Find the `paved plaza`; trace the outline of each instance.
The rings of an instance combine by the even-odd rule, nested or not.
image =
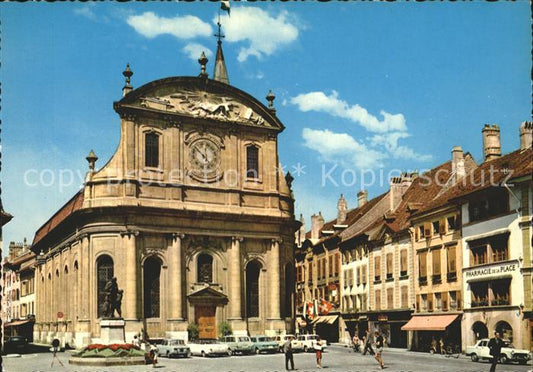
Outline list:
[[[68,365],[68,353],[59,353],[58,357],[64,363],[65,367],[61,367],[56,361],[51,368],[52,354],[50,353],[24,355],[17,358],[3,358],[3,371],[10,372],[67,371],[93,371],[98,372],[111,371],[158,371],[209,372],[214,371],[218,372],[279,371],[284,371],[284,354],[222,357],[218,358],[206,358],[194,357],[186,359],[172,359],[160,358],[156,369],[151,366],[105,367],[83,367]],[[457,359],[436,355],[398,350],[385,350],[383,358],[386,365],[385,371],[411,371],[468,372],[489,371],[491,365],[487,362],[475,363],[465,356],[461,356]],[[331,346],[323,356],[323,370],[333,372],[381,371],[373,357],[366,355],[356,354],[341,346]],[[318,370],[313,354],[297,353],[294,357],[296,369],[301,372]],[[525,372],[533,370],[530,364],[526,366],[516,365],[499,365],[497,371],[520,371]]]

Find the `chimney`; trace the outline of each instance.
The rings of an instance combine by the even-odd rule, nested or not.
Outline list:
[[[366,190],[362,190],[357,194],[358,206],[359,208],[366,204],[368,200],[368,193]]]
[[[488,161],[501,157],[500,131],[499,127],[496,124],[492,125],[486,124],[482,130],[483,144],[484,161]]]
[[[524,150],[532,147],[533,135],[533,122],[531,122],[523,121],[520,127],[520,146],[521,150]]]
[[[402,175],[398,177],[391,177],[390,184],[390,211],[394,211],[398,207],[402,200],[403,196],[406,191],[411,185],[414,178],[416,178],[417,173],[402,173]]]
[[[452,175],[454,183],[465,175],[465,161],[462,148],[459,146],[454,146],[452,149]]]
[[[300,218],[299,220],[301,224],[300,228],[299,229],[296,233],[296,243],[299,248],[305,240],[306,231],[305,228],[305,220],[302,214],[300,214]]]
[[[321,212],[320,211],[318,215],[314,214],[312,215],[311,220],[311,239],[319,239],[320,235],[320,232],[324,224],[324,220],[321,214]]]
[[[337,204],[338,213],[337,216],[337,224],[342,224],[346,221],[347,209],[348,207],[347,202],[344,197],[342,193]]]

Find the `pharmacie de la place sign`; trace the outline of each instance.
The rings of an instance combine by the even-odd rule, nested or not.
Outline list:
[[[514,261],[498,264],[480,268],[466,269],[465,272],[465,276],[467,280],[470,279],[498,277],[507,275],[510,276],[515,272],[519,270],[518,260]]]

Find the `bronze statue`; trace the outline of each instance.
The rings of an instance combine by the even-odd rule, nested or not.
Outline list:
[[[117,311],[119,317],[121,317],[121,303],[123,295],[123,290],[119,290],[116,277],[114,277],[107,282],[104,288],[105,298],[103,306],[104,309],[103,314],[104,317],[113,318],[115,317],[115,311]]]

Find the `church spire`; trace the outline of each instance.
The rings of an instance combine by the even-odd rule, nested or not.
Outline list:
[[[222,48],[222,41],[221,39],[225,37],[221,32],[221,24],[219,19],[218,26],[218,33],[214,35],[218,38],[217,43],[218,44],[217,49],[215,64],[214,70],[213,79],[224,83],[229,84],[229,80],[227,72],[223,53]]]

